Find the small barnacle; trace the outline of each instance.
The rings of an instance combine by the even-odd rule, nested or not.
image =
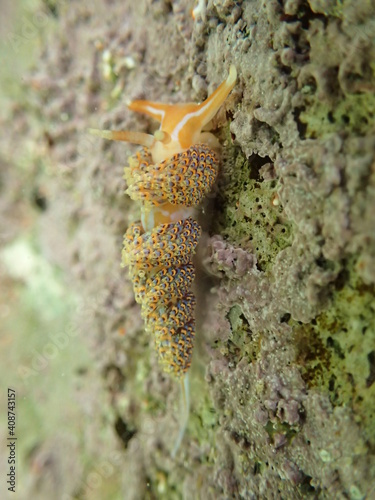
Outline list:
[[[280,205],[280,201],[279,197],[277,193],[276,192],[272,198],[271,202],[274,207],[276,207]]]

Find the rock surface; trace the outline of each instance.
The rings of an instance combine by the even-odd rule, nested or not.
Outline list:
[[[40,498],[50,498],[51,491],[63,498],[273,499],[328,498],[369,499],[375,497],[375,320],[375,7],[366,0],[203,1],[197,2],[152,0],[77,2],[47,1],[25,14],[25,23],[6,33],[6,48],[15,55],[37,39],[41,47],[33,67],[24,76],[20,92],[2,118],[1,205],[3,260],[9,269],[1,274],[26,282],[25,274],[17,275],[8,260],[15,241],[31,235],[37,257],[61,273],[56,280],[64,291],[55,300],[73,300],[64,333],[90,350],[79,383],[82,425],[69,430],[57,428],[23,451],[32,492]],[[206,230],[199,253],[197,348],[190,378],[192,410],[186,437],[175,460],[169,455],[179,430],[179,386],[160,372],[151,340],[144,332],[139,307],[134,301],[126,270],[120,268],[122,236],[130,222],[138,218],[138,209],[123,193],[122,169],[134,146],[104,142],[86,134],[89,127],[154,131],[155,123],[126,109],[127,102],[138,97],[167,102],[203,101],[226,76],[231,63],[238,69],[238,84],[212,124],[222,146],[222,163],[217,186],[201,217]],[[20,387],[34,387],[32,378],[19,371]],[[39,311],[49,307],[39,287],[33,297],[42,297]],[[34,358],[25,356],[22,367],[30,367]],[[44,398],[30,389],[41,407]],[[41,273],[37,265],[29,275]]]

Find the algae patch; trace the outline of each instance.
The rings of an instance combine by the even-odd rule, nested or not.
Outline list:
[[[321,314],[310,324],[294,326],[298,353],[297,361],[300,365],[302,377],[309,387],[318,387],[328,393],[332,404],[336,406],[352,406],[362,421],[364,436],[375,444],[375,430],[372,424],[375,413],[374,355],[375,331],[373,320],[375,313],[375,291],[358,280],[352,271],[350,280],[342,289],[334,293],[332,307]]]
[[[264,179],[266,169],[272,169],[271,159],[253,154],[248,160],[232,146],[223,158],[223,163],[219,178],[219,194],[216,202],[219,218],[214,229],[231,242],[254,253],[257,257],[258,268],[265,271],[271,267],[275,257],[283,249],[291,244],[292,224],[283,214],[283,209],[278,202],[278,183],[276,179]]]
[[[302,111],[299,118],[307,127],[306,136],[312,138],[323,137],[338,131],[354,134],[363,135],[367,133],[369,129],[375,129],[375,94],[352,94],[344,97],[335,104],[330,105],[317,99],[311,101],[305,111]]]

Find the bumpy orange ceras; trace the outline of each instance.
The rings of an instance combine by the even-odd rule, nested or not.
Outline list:
[[[129,166],[125,168],[125,178],[127,182],[127,192],[133,200],[141,201],[141,221],[129,227],[124,237],[123,264],[128,266],[137,302],[141,304],[146,330],[154,336],[159,358],[164,370],[181,379],[190,368],[195,330],[195,298],[191,288],[195,275],[192,259],[201,233],[201,228],[194,218],[194,210],[211,189],[217,175],[218,165],[217,149],[219,145],[214,135],[202,130],[212,119],[234,86],[237,76],[235,67],[231,66],[227,79],[202,103],[175,104],[171,105],[146,101],[134,101],[128,106],[131,110],[147,114],[160,122],[160,129],[151,135],[140,132],[91,130],[91,132],[106,139],[124,141],[142,145],[143,149],[129,160]],[[185,380],[185,405],[188,409],[187,397],[188,393],[186,375]],[[182,438],[185,422],[175,449],[176,450]]]

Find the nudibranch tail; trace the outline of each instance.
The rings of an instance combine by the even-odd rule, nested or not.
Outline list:
[[[189,417],[190,409],[190,396],[189,377],[187,373],[181,381],[181,423],[179,433],[177,438],[173,449],[170,456],[174,459],[179,449],[183,439],[187,426]]]

